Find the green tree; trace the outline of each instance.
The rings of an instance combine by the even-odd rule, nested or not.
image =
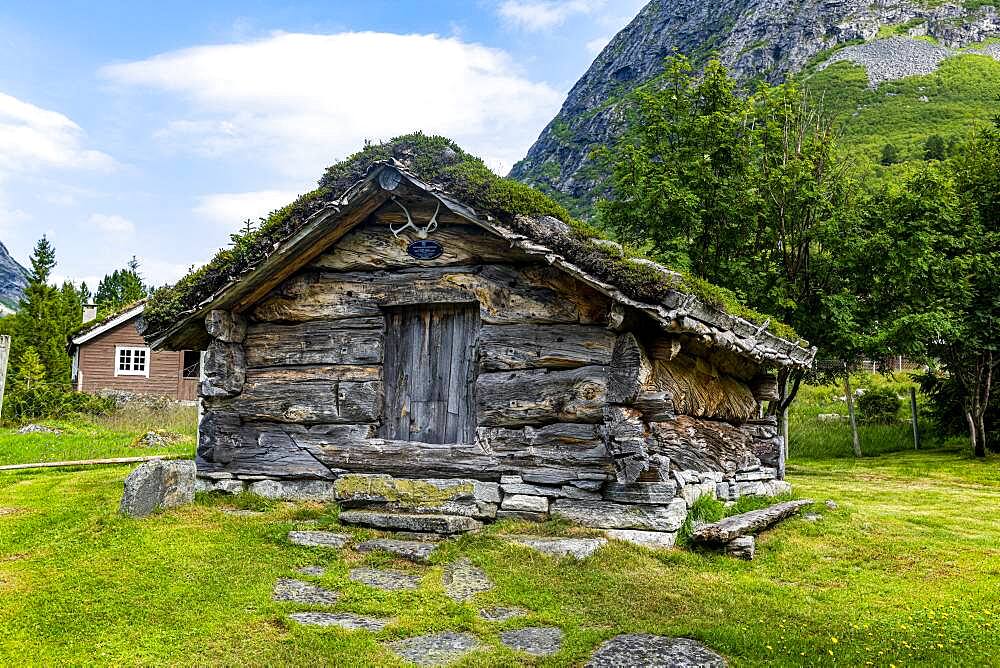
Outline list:
[[[886,144],[882,150],[880,162],[883,166],[890,166],[901,162],[899,152],[895,145],[891,144]]]
[[[65,305],[59,290],[50,285],[51,272],[56,264],[55,250],[45,236],[37,242],[30,260],[31,266],[28,283],[12,326],[12,359],[19,361],[28,346],[34,347],[41,361],[49,383],[58,386],[68,386],[70,374],[70,360],[66,352],[67,323],[64,314]]]
[[[34,347],[28,345],[17,361],[16,370],[12,377],[11,389],[12,393],[23,393],[44,388],[46,384],[46,377],[45,368],[39,355]]]
[[[933,134],[928,137],[924,145],[924,160],[944,160],[947,156],[947,146],[945,140],[939,134]]]
[[[119,269],[106,276],[99,282],[95,296],[95,301],[98,307],[99,316],[106,316],[147,297],[148,291],[139,272],[139,262],[134,256],[127,264],[125,268]]]
[[[669,265],[732,290],[745,304],[780,317],[827,351],[849,360],[855,350],[853,301],[829,247],[851,229],[859,188],[848,163],[838,158],[830,124],[795,83],[774,87],[763,86],[751,95],[740,95],[735,82],[718,61],[709,62],[702,77],[696,76],[685,57],[668,58],[664,76],[633,94],[631,130],[613,150],[598,154],[610,165],[613,197],[598,204],[599,222],[614,231],[620,240],[644,248]],[[768,408],[777,413],[794,396],[797,380],[784,371],[778,378],[782,400]]]

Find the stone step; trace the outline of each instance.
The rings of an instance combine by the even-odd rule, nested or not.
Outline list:
[[[501,642],[506,646],[516,651],[524,652],[530,655],[540,657],[555,654],[561,649],[563,634],[562,630],[556,627],[531,627],[501,632]]]
[[[311,547],[326,547],[336,549],[344,547],[351,539],[351,535],[322,531],[291,531],[288,535],[289,541],[297,545]]]
[[[617,636],[603,643],[596,651],[590,661],[586,664],[586,668],[620,668],[624,666],[687,667],[710,668],[726,668],[727,663],[723,657],[695,640],[642,634],[627,634]]]
[[[371,568],[355,568],[350,571],[349,577],[352,581],[359,582],[386,591],[414,590],[418,588],[421,580],[420,576],[389,570],[382,570]]]
[[[436,666],[450,663],[481,647],[477,637],[470,633],[443,632],[427,635],[414,637],[388,643],[386,647],[405,660],[422,667]]]
[[[370,527],[383,530],[406,531],[441,534],[446,535],[462,533],[479,530],[484,526],[481,522],[469,517],[452,515],[434,514],[409,514],[380,511],[360,510],[348,510],[340,513],[339,519],[342,523]]]
[[[375,632],[383,630],[392,620],[386,619],[378,619],[349,613],[304,612],[289,614],[290,618],[300,624],[308,626],[331,627],[337,627],[350,630],[364,630]]]
[[[339,596],[338,592],[328,590],[313,584],[290,578],[279,578],[273,592],[273,599],[276,601],[297,603],[311,605],[334,605],[337,601]]]
[[[494,606],[496,607],[483,608],[478,611],[479,617],[485,621],[494,622],[502,622],[521,617],[527,616],[530,612],[526,609],[515,607],[508,607]]]
[[[383,551],[417,563],[428,563],[430,557],[437,548],[437,543],[424,541],[404,540],[383,538],[366,541],[353,548],[358,552],[367,553],[377,551]]]
[[[466,557],[462,557],[446,567],[442,579],[446,595],[456,601],[460,602],[469,600],[479,593],[493,589],[494,585],[485,572],[476,566]]]

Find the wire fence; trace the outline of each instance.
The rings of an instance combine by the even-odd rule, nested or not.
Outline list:
[[[902,356],[895,356],[882,359],[867,359],[863,358],[852,361],[846,365],[852,372],[867,372],[872,373],[895,372],[927,371],[928,367],[925,363],[917,362]],[[840,373],[844,371],[845,365],[843,361],[835,358],[818,358],[813,361],[812,370],[817,373]]]

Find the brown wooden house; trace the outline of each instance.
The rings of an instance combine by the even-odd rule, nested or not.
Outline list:
[[[123,392],[138,395],[165,397],[180,401],[196,401],[200,370],[200,353],[196,351],[152,351],[135,328],[146,304],[140,302],[115,315],[94,322],[71,338],[69,352],[72,358],[72,377],[75,388],[79,391],[95,394],[106,392]],[[90,309],[85,309],[85,315],[94,312]]]
[[[453,196],[445,187],[424,182],[402,164],[391,160],[374,163],[358,182],[316,210],[258,263],[218,289],[201,288],[195,308],[145,334],[155,350],[206,348],[197,466],[203,488],[231,492],[245,489],[271,496],[335,499],[347,508],[340,519],[374,527],[452,532],[505,516],[543,520],[553,515],[661,545],[671,543],[691,503],[704,493],[727,500],[746,494],[774,494],[789,489],[782,479],[782,441],[773,409],[777,373],[808,366],[816,352],[674,288],[677,275],[647,260],[622,259],[620,246],[599,240],[580,241],[567,224],[549,216],[490,215]],[[666,287],[657,296],[640,297],[599,263],[644,271]]]

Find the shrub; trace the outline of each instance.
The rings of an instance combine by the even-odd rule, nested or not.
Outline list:
[[[75,414],[108,415],[114,410],[115,405],[113,400],[83,393],[66,391],[61,388],[45,385],[15,389],[6,397],[3,408],[4,418],[15,423],[22,423],[30,420],[50,418],[60,418]]]
[[[867,390],[858,400],[858,410],[861,420],[868,423],[889,424],[897,420],[902,403],[893,389],[882,387]]]

